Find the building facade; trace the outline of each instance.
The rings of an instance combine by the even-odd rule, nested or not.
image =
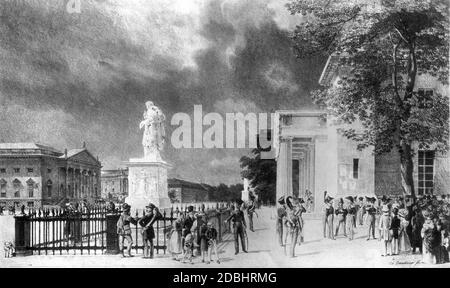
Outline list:
[[[170,178],[168,181],[168,195],[172,203],[196,203],[209,201],[208,187],[203,184],[191,182],[185,180],[174,178]],[[101,174],[102,192],[101,194],[103,199],[121,203],[128,197],[128,169],[117,169],[115,170],[102,170]]]
[[[101,173],[102,192],[101,194],[103,199],[116,202],[123,202],[128,195],[128,169],[119,169],[115,170],[102,170]]]
[[[49,205],[60,205],[66,202],[86,201],[92,203],[99,199],[101,190],[100,176],[101,164],[85,147],[62,152],[48,146],[34,143],[0,143],[0,205],[7,207],[18,207],[22,206],[38,208]]]
[[[397,151],[382,155],[372,155],[373,147],[358,151],[356,142],[341,135],[337,130],[343,126],[335,125],[333,117],[322,111],[309,112],[295,111],[277,111],[273,122],[275,157],[277,164],[277,199],[284,195],[298,194],[302,197],[307,189],[312,192],[314,200],[314,211],[319,212],[323,205],[324,190],[334,197],[363,196],[403,195],[399,155]],[[450,159],[448,154],[435,151],[432,146],[429,150],[420,150],[415,144],[414,169],[414,184],[417,196],[432,193],[436,195],[450,193]],[[337,85],[340,75],[347,73],[344,68],[339,66],[337,56],[332,55],[329,59],[319,81],[320,85]],[[417,80],[415,89],[419,93],[434,93],[438,92],[448,97],[448,86],[444,87],[432,78],[426,75],[420,75]],[[355,130],[359,129],[359,124],[355,122],[352,126]]]

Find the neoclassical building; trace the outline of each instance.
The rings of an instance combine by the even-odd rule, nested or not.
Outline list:
[[[289,111],[276,111],[273,125],[275,158],[277,162],[277,178],[276,199],[284,195],[298,195],[303,196],[306,190],[311,191],[314,199],[314,212],[318,212],[322,209],[324,190],[334,197],[359,196],[403,195],[399,156],[395,151],[386,155],[373,155],[371,147],[359,151],[355,142],[341,135],[338,131],[339,126],[335,125],[331,116],[323,111],[312,111],[308,112],[291,110]],[[418,195],[430,193],[437,195],[450,193],[450,159],[448,154],[438,152],[433,149],[419,150],[416,144],[414,161],[414,185]],[[318,82],[322,85],[336,85],[341,74],[346,72],[341,70],[335,57],[331,55]],[[440,93],[448,96],[448,88],[441,85],[432,78],[422,74],[417,80],[415,89],[420,93]],[[357,123],[352,128],[358,129]]]
[[[34,143],[0,143],[0,205],[8,207],[13,206],[19,207],[23,205],[37,208],[48,205],[59,205],[68,201],[87,201],[91,203],[100,198],[101,185],[100,178],[101,163],[85,147],[77,149],[67,150],[63,152],[51,147]]]

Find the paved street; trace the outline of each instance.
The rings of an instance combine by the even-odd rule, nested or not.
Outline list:
[[[0,257],[0,266],[27,267],[39,266],[44,267],[190,267],[194,268],[203,267],[331,267],[427,267],[420,263],[421,255],[403,255],[392,257],[380,257],[381,242],[374,240],[366,241],[365,227],[358,228],[354,241],[350,241],[342,236],[335,240],[323,239],[321,230],[322,226],[320,220],[305,220],[305,244],[297,246],[295,259],[284,255],[284,249],[278,246],[275,235],[275,227],[271,209],[263,208],[258,211],[259,217],[254,220],[255,232],[248,231],[249,241],[249,253],[240,253],[234,256],[234,243],[231,235],[227,235],[219,247],[222,264],[213,263],[204,265],[198,257],[194,258],[194,264],[183,264],[163,255],[159,255],[154,259],[144,259],[137,257],[124,259],[119,256],[96,255],[86,256],[74,255],[56,256],[34,256],[5,259]],[[431,266],[434,267],[450,267],[449,264]]]

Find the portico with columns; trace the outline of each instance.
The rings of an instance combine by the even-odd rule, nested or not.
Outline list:
[[[338,181],[338,148],[336,128],[330,127],[326,113],[322,112],[278,111],[275,113],[274,132],[275,140],[274,144],[277,167],[276,200],[283,196],[293,195],[304,198],[305,202],[308,190],[310,194],[311,203],[307,205],[310,213],[320,213],[323,203],[324,190],[333,195],[339,194]]]

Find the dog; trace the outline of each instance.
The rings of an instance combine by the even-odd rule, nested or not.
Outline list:
[[[14,257],[16,256],[15,247],[13,243],[9,241],[5,242],[4,243],[5,258],[9,258]]]

